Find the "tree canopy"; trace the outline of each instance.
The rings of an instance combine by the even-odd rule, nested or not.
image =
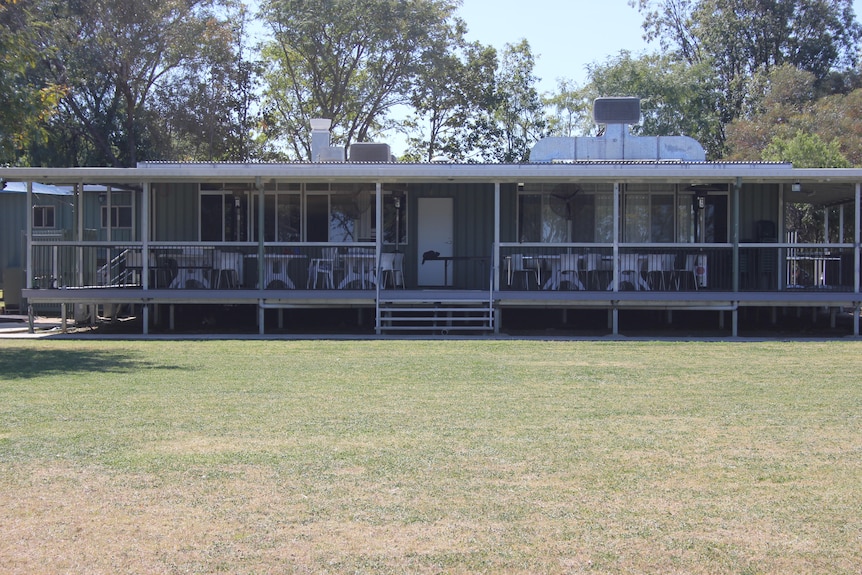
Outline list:
[[[535,55],[528,39],[512,39],[502,50],[467,40],[468,26],[458,16],[459,0],[260,0],[256,14],[244,0],[6,0],[0,6],[0,161],[19,164],[131,166],[142,160],[301,160],[310,158],[310,118],[323,117],[333,120],[333,139],[336,144],[403,138],[406,160],[431,161],[441,156],[454,161],[527,162],[532,143],[546,135],[580,135],[595,132],[590,107],[597,96],[636,96],[642,99],[642,121],[631,130],[639,134],[692,136],[703,144],[710,159],[762,159],[803,143],[800,135],[815,135],[852,165],[862,165],[862,72],[858,65],[861,31],[850,0],[629,0],[642,15],[645,37],[658,43],[662,51],[635,55],[622,51],[590,66],[585,86],[561,77],[551,93],[539,94]],[[814,155],[818,146],[800,146]]]
[[[857,62],[862,29],[855,19],[851,0],[638,0],[637,4],[644,17],[645,38],[658,41],[672,58],[691,66],[706,65],[716,88],[716,108],[721,126],[750,115],[759,105],[757,85],[776,68],[786,65],[811,74],[816,85],[826,85],[834,71],[852,69]],[[724,153],[724,139],[721,133],[716,152]]]
[[[261,7],[261,15],[271,29],[273,40],[264,47],[264,55],[268,63],[264,103],[276,134],[289,135],[290,155],[297,159],[310,159],[309,119],[317,117],[332,119],[334,139],[346,145],[356,141],[365,141],[381,129],[387,113],[397,105],[409,103],[409,92],[422,68],[422,63],[431,60],[434,54],[447,52],[457,34],[451,21],[456,5],[447,0],[417,0],[410,2],[394,0],[265,0]]]
[[[46,24],[37,20],[29,6],[22,2],[11,1],[0,3],[0,162],[15,161],[17,151],[43,139],[42,125],[51,115],[59,99],[63,94],[63,88],[36,74],[44,46],[42,38],[46,31]]]

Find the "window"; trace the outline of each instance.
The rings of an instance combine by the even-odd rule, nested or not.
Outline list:
[[[649,193],[642,193],[638,191],[631,193],[632,188],[639,189],[631,185],[625,197],[624,230],[624,241],[634,243],[640,242],[647,243],[673,242],[674,234],[674,192],[661,191]]]
[[[370,190],[368,185],[327,186],[328,192],[321,190],[322,186],[309,187],[306,199],[306,239],[310,242],[371,242],[376,240],[378,229],[376,211],[376,192]],[[407,207],[407,198],[404,192],[396,192],[383,190],[383,243],[395,245],[397,236],[399,245],[405,245],[408,236]]]
[[[275,194],[266,194],[264,198],[264,242],[299,242],[301,237],[300,195],[296,193],[292,194],[286,193],[279,193]],[[256,194],[254,197],[252,241],[258,240],[258,205],[259,199]]]
[[[214,193],[205,193],[200,196],[200,241],[214,242],[223,241],[251,241],[247,236],[248,229],[247,218],[248,197],[247,192],[236,192]]]
[[[131,206],[111,206],[111,219],[110,228],[132,228],[132,210]],[[108,206],[102,206],[101,213],[101,228],[108,228]]]
[[[683,243],[727,243],[729,235],[729,226],[728,213],[729,197],[727,193],[719,192],[711,192],[706,196],[704,208],[699,208],[696,196],[692,193],[679,193],[676,210],[678,223],[676,241]]]
[[[263,233],[265,242],[372,242],[377,238],[376,193],[374,184],[343,184],[311,183],[304,185],[287,182],[268,182],[265,187],[263,201]],[[222,184],[201,184],[200,207],[200,240],[209,242],[230,241],[258,241],[260,193],[256,190],[238,191],[227,191]],[[407,237],[407,204],[405,192],[383,190],[383,241],[388,244],[395,244],[397,233],[399,246],[405,244]]]
[[[33,228],[55,228],[55,206],[33,206]]]
[[[518,241],[525,242],[558,243],[571,242],[612,242],[613,218],[612,186],[602,185],[567,185],[564,189],[557,184],[531,184],[523,187],[518,194]]]

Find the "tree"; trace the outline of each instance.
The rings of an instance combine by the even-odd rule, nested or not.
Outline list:
[[[748,116],[733,120],[727,127],[727,152],[725,158],[733,160],[753,160],[762,159],[762,153],[775,137],[790,138],[800,129],[809,130],[812,126],[805,120],[806,110],[810,110],[816,97],[815,78],[814,74],[796,68],[789,64],[785,64],[774,69],[759,81],[751,83],[752,91],[749,97],[756,104]]]
[[[670,50],[673,56],[689,64],[707,64],[711,69],[719,87],[717,108],[722,125],[750,114],[752,103],[749,98],[752,84],[778,66],[789,64],[798,69],[812,73],[816,83],[825,83],[836,69],[851,68],[858,58],[858,44],[862,31],[855,19],[851,0],[638,0],[637,4],[645,16],[644,27],[647,40],[658,39],[663,49]]]
[[[845,94],[832,94],[818,98],[813,74],[786,65],[772,70],[760,93],[760,103],[757,113],[747,118],[737,119],[728,126],[728,159],[737,160],[767,159],[765,155],[767,149],[774,141],[791,141],[800,133],[819,136],[823,142],[834,142],[843,157],[850,165],[862,166],[862,89],[857,89]]]
[[[47,68],[56,83],[67,87],[68,92],[61,102],[59,118],[64,121],[77,123],[79,130],[70,130],[67,125],[53,127],[57,136],[72,132],[89,140],[92,156],[82,159],[87,163],[133,167],[141,157],[158,158],[168,147],[162,121],[152,101],[157,89],[181,78],[180,70],[200,56],[199,46],[205,45],[220,26],[208,11],[209,0],[68,0],[50,8],[58,15],[52,22],[54,54],[47,61]],[[66,158],[64,163],[77,164],[82,158]]]
[[[22,151],[32,142],[37,142],[44,136],[39,129],[41,123],[49,118],[63,92],[62,87],[47,81],[38,75],[37,66],[42,54],[41,49],[43,45],[41,39],[47,24],[38,21],[28,4],[12,0],[0,4],[0,163],[19,163]]]
[[[410,97],[410,104],[416,115],[404,122],[412,129],[406,159],[430,161],[441,155],[452,161],[468,161],[471,152],[467,132],[477,121],[477,114],[491,106],[494,100],[494,77],[497,65],[496,49],[478,43],[462,44],[459,53],[455,51],[427,54]]]
[[[553,110],[553,112],[547,112],[548,135],[553,136],[571,137],[589,132],[591,123],[591,107],[587,91],[576,86],[572,80],[562,78],[557,80],[557,91],[543,96],[543,103],[547,110]]]
[[[530,147],[545,134],[546,124],[543,105],[535,86],[539,79],[534,75],[535,59],[527,39],[522,39],[518,44],[506,44],[496,76],[494,96],[491,107],[473,125],[469,139],[470,145],[483,160],[515,163],[528,161]]]
[[[786,138],[778,136],[773,139],[764,151],[763,156],[765,160],[772,161],[791,162],[795,168],[844,168],[851,166],[841,152],[838,141],[834,139],[826,143],[816,134],[809,134],[799,130],[792,138]]]
[[[717,91],[708,68],[703,65],[692,65],[676,60],[666,55],[650,55],[634,58],[627,51],[622,51],[618,56],[601,65],[589,66],[590,82],[585,91],[589,99],[601,96],[635,96],[640,98],[642,120],[639,125],[632,127],[632,133],[656,136],[675,135],[687,135],[699,141],[705,148],[709,156],[715,158],[721,156],[723,135],[721,122],[716,112]]]
[[[817,134],[806,133],[800,130],[788,138],[775,136],[763,152],[764,159],[770,161],[791,162],[795,168],[849,168],[849,163],[841,153],[837,140],[825,141]],[[785,228],[798,233],[797,240],[808,243],[827,241],[824,236],[822,223],[826,207],[817,207],[810,203],[788,203],[785,208]],[[835,236],[834,241],[846,241]]]
[[[230,1],[225,4],[224,25],[219,21],[212,21],[209,41],[201,46],[200,57],[192,60],[179,71],[178,78],[159,86],[157,93],[157,104],[170,132],[171,158],[193,161],[247,161],[261,158],[264,154],[254,137],[258,121],[254,108],[257,98],[256,87],[262,73],[262,63],[250,59],[251,51],[247,45],[251,20],[246,6],[240,2]]]
[[[333,120],[333,138],[343,144],[368,140],[381,127],[386,115],[394,106],[407,103],[410,89],[429,54],[448,47],[453,36],[452,19],[456,5],[450,0],[416,0],[409,2],[397,0],[263,0],[260,13],[272,32],[273,40],[266,45],[263,52],[268,68],[265,78],[265,111],[270,119],[270,134],[282,136],[293,158],[311,158],[309,120],[317,116]]]

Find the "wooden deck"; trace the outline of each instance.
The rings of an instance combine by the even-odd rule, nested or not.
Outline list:
[[[425,303],[492,300],[497,308],[520,307],[667,309],[725,309],[744,306],[775,306],[798,307],[825,306],[856,306],[862,302],[862,295],[851,291],[786,289],[782,291],[744,291],[734,292],[701,290],[679,291],[618,291],[545,290],[501,291],[441,289],[380,290],[380,301]],[[267,306],[300,307],[375,307],[378,293],[374,290],[287,290],[143,289],[132,287],[86,287],[88,288],[24,289],[21,294],[28,302],[38,304],[86,303],[109,304],[211,304],[223,305],[262,304]]]

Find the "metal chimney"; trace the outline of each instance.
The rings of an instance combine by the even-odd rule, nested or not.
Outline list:
[[[314,118],[310,120],[311,126],[311,162],[319,162],[325,160],[327,151],[330,146],[330,128],[332,123],[332,119]]]

